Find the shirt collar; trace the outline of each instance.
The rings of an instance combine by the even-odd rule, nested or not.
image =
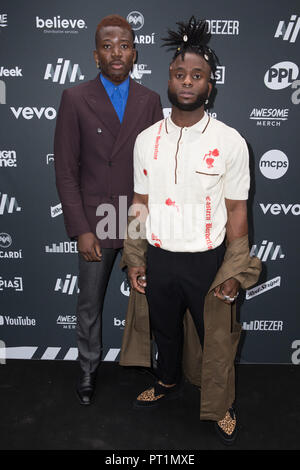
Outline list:
[[[119,85],[116,85],[109,80],[105,78],[101,73],[100,75],[100,79],[103,85],[109,96],[110,97],[112,96],[115,89],[118,88],[121,94],[121,97],[124,99],[129,89],[129,77],[123,82]]]
[[[187,130],[194,131],[202,133],[205,131],[210,119],[210,118],[206,112],[204,112],[204,114],[202,118],[197,123],[192,126],[186,127]],[[177,131],[177,132],[182,128],[178,126],[172,121],[171,114],[166,118],[165,126],[166,130],[167,133],[171,133]]]

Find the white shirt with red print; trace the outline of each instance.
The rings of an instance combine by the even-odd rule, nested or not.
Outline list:
[[[192,126],[180,128],[169,117],[153,125],[138,135],[134,149],[134,192],[149,196],[149,213],[146,224],[147,239],[150,244],[173,252],[198,252],[210,250],[220,245],[224,239],[227,214],[225,199],[240,200],[247,200],[250,181],[249,170],[249,156],[246,142],[236,130],[209,116],[205,113],[202,119]]]

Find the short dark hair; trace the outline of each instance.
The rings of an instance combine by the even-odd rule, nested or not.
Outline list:
[[[134,44],[135,35],[130,25],[126,19],[121,16],[116,14],[112,14],[105,17],[104,17],[98,25],[96,29],[95,38],[95,43],[97,48],[98,36],[99,31],[102,27],[109,26],[117,26],[126,29],[132,34],[132,39]]]

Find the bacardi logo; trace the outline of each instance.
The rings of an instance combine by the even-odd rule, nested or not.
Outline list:
[[[131,26],[132,30],[136,31],[141,29],[144,25],[144,16],[138,11],[131,11],[127,16],[127,20],[128,22]]]
[[[264,262],[268,260],[269,259],[272,261],[285,258],[285,255],[282,250],[281,245],[275,245],[274,242],[268,242],[267,240],[263,240],[260,246],[259,246],[255,244],[253,245],[250,251],[250,256],[256,256]]]
[[[12,238],[9,234],[5,233],[0,233],[0,247],[3,248],[9,248],[11,246],[12,242]]]
[[[16,211],[16,212],[20,212],[21,208],[18,203],[15,197],[10,197],[6,194],[2,193],[0,193],[0,215],[3,215],[5,212],[5,210],[10,214]]]
[[[44,80],[50,79],[54,82],[61,84],[65,84],[67,77],[71,83],[75,82],[77,77],[79,81],[84,79],[84,75],[82,75],[79,65],[77,64],[72,65],[71,61],[67,59],[59,58],[56,65],[54,66],[51,64],[47,64],[46,69],[44,76]]]
[[[286,25],[285,21],[281,20],[278,25],[274,36],[276,38],[280,38],[280,37],[285,41],[289,41],[290,43],[294,43],[297,39],[300,27],[300,17],[297,18],[297,15],[291,15],[290,19],[287,25]]]
[[[54,287],[55,292],[59,292],[63,294],[71,295],[79,292],[78,283],[78,277],[74,275],[68,274],[67,274],[65,278],[66,279],[60,278],[58,278],[56,282],[55,289]]]

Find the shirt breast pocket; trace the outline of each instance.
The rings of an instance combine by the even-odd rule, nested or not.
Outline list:
[[[218,166],[213,166],[215,167],[209,168],[200,165],[194,168],[193,175],[193,180],[197,186],[199,185],[205,192],[217,189],[221,182],[224,171],[223,171],[222,167]]]

